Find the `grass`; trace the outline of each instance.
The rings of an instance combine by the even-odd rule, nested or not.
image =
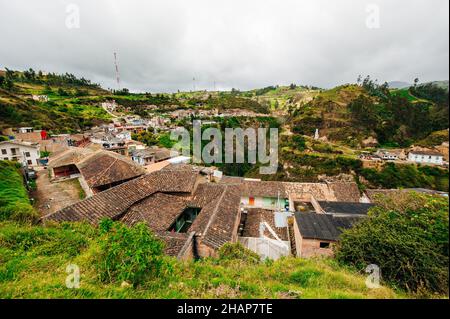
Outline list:
[[[419,102],[426,103],[430,103],[428,100],[422,99],[416,97],[410,93],[409,88],[405,88],[403,89],[399,89],[391,90],[391,94],[395,96],[399,96],[405,98],[410,102],[415,103]]]
[[[386,287],[371,290],[365,286],[365,277],[351,270],[340,266],[330,259],[312,259],[308,260],[290,257],[270,262],[262,262],[256,265],[237,260],[206,259],[199,261],[180,261],[167,257],[172,266],[169,271],[158,278],[143,281],[136,287],[122,287],[120,282],[103,284],[99,280],[92,261],[98,247],[98,237],[97,230],[85,224],[65,224],[48,227],[24,225],[12,222],[1,222],[0,227],[0,298],[358,298],[403,298],[411,297]],[[66,287],[66,267],[70,264],[75,264],[80,268],[81,280],[79,289],[70,289]]]
[[[0,216],[3,214],[8,214],[19,206],[27,208],[32,209],[32,207],[29,200],[27,191],[23,183],[23,178],[20,172],[16,163],[7,161],[0,161]]]

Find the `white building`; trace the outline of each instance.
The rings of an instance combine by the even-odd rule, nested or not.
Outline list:
[[[43,102],[48,102],[48,100],[49,100],[47,95],[32,95],[32,99],[36,101]]]
[[[110,112],[114,112],[118,106],[118,105],[115,100],[110,101],[102,102],[101,105],[102,107]]]
[[[17,161],[27,165],[34,166],[39,165],[40,151],[40,146],[38,143],[22,142],[12,140],[10,141],[4,141],[0,142],[0,159],[3,160]]]
[[[398,153],[394,151],[390,151],[382,149],[380,149],[374,154],[380,157],[381,159],[386,160],[398,160],[399,158],[399,157]]]
[[[122,131],[121,131],[115,134],[115,137],[119,139],[125,140],[126,141],[130,141],[131,139],[131,132],[124,130]]]
[[[17,132],[20,133],[29,133],[34,132],[34,131],[33,127],[21,127],[17,129]]]
[[[413,151],[409,152],[408,156],[408,160],[413,162],[420,163],[431,164],[442,165],[443,163],[443,155],[440,153],[436,151],[430,150],[432,151]]]

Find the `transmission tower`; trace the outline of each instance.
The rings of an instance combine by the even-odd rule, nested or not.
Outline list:
[[[114,59],[116,75],[116,78],[118,89],[120,89],[120,78],[118,64],[117,59],[117,55],[115,51],[114,54]]]

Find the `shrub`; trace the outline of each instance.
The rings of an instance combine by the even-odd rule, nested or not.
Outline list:
[[[371,209],[368,217],[342,233],[339,243],[336,247],[336,258],[341,262],[363,269],[370,264],[377,264],[381,270],[382,278],[388,282],[403,289],[414,292],[426,290],[427,291],[448,293],[449,233],[448,202],[446,198],[412,193],[402,192],[386,196],[382,196],[377,199],[377,206]]]
[[[240,243],[225,243],[219,250],[219,260],[223,261],[234,260],[240,260],[246,262],[246,263],[257,264],[260,262],[260,258],[258,254],[246,248]]]
[[[150,231],[147,225],[143,223],[138,224],[132,227],[128,227],[119,222],[113,222],[110,220],[103,220],[99,225],[102,236],[99,241],[100,250],[96,258],[96,265],[101,281],[105,282],[126,281],[136,284],[141,281],[144,277],[155,277],[160,275],[163,271],[166,264],[163,257],[163,243],[154,236]]]

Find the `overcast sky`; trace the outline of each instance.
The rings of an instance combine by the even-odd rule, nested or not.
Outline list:
[[[59,0],[0,0],[0,68],[25,69],[30,67],[50,72],[70,72],[90,79],[106,88],[116,88],[113,52],[117,52],[122,86],[134,91],[162,91],[191,90],[195,84],[196,89],[213,89],[215,81],[217,89],[239,88],[243,90],[277,84],[283,85],[292,83],[330,87],[340,84],[354,82],[359,74],[368,74],[382,81],[398,80],[412,82],[416,76],[423,82],[433,80],[445,80],[449,78],[449,0],[387,0],[383,1],[345,0],[280,0],[276,1],[254,0],[116,0],[63,1]]]

